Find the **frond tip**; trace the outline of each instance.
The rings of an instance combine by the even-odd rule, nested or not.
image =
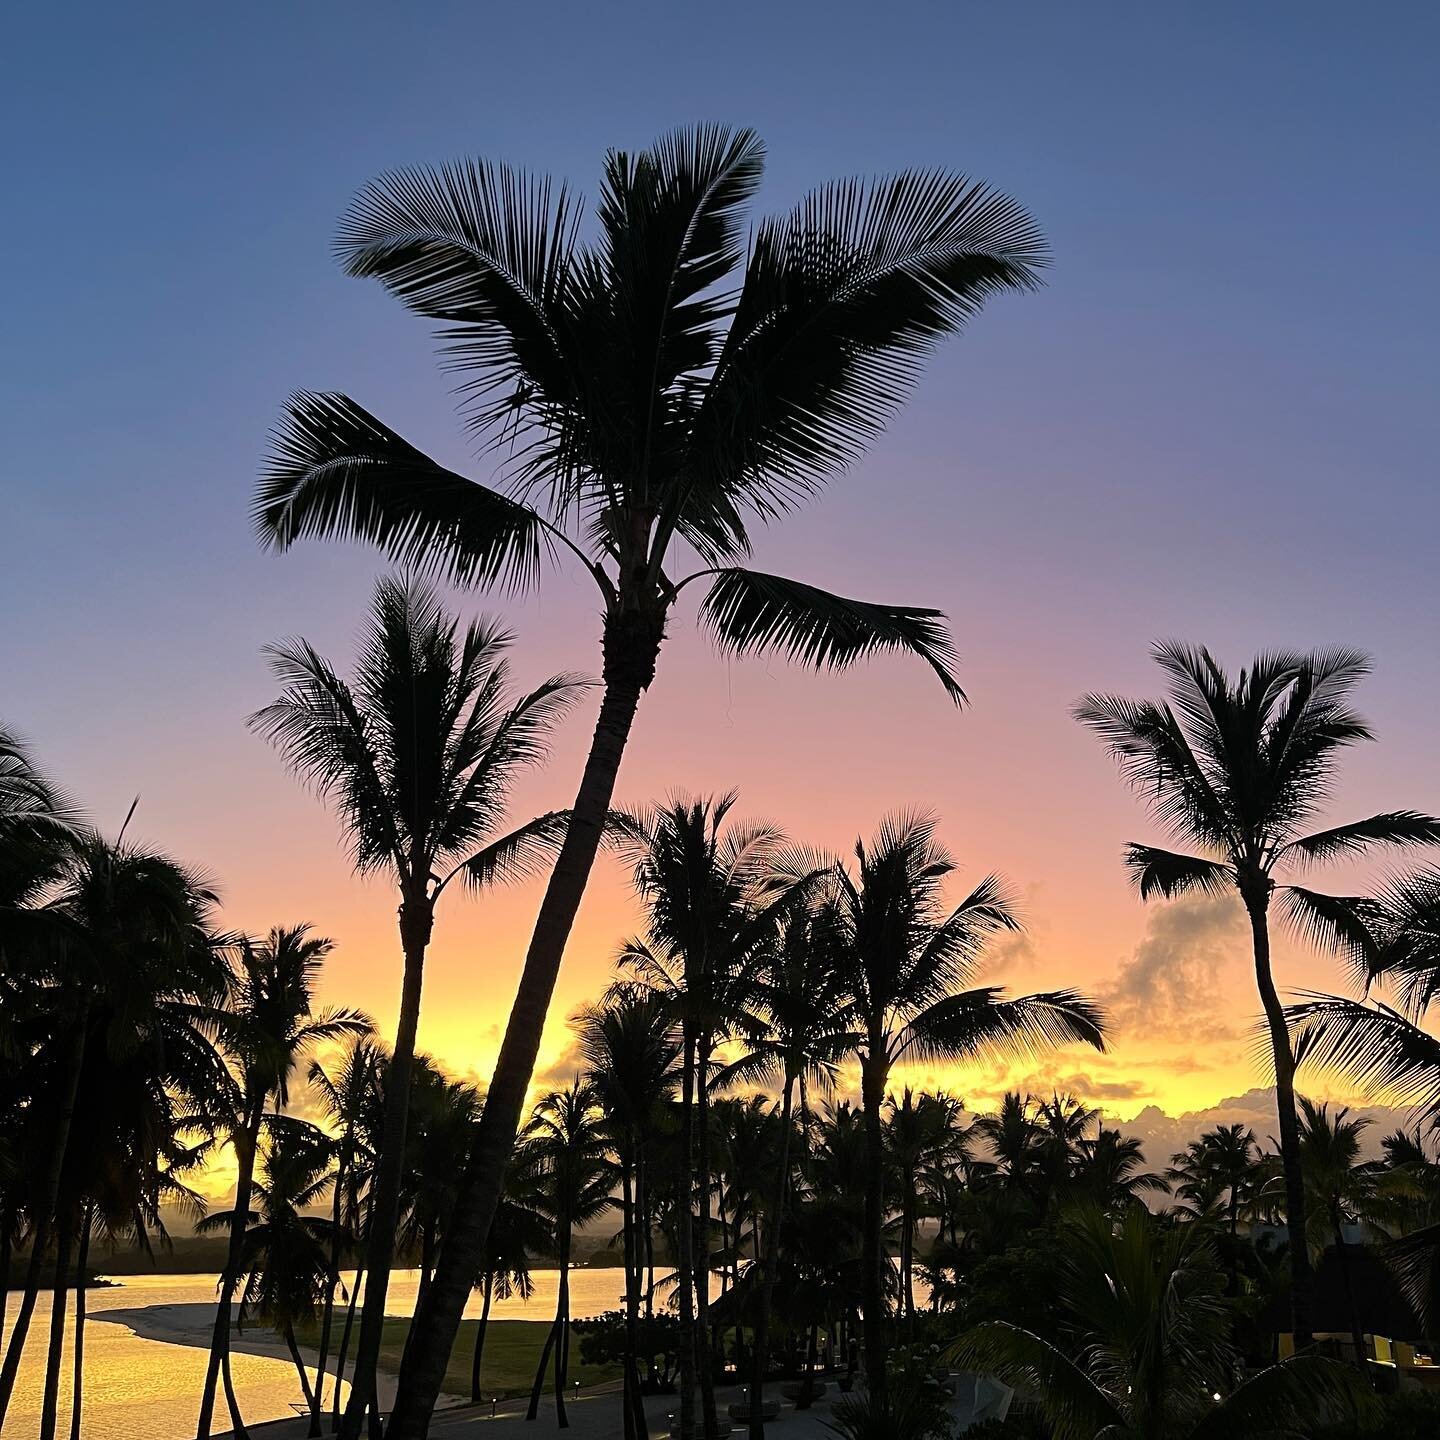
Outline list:
[[[740,568],[720,569],[701,609],[701,622],[721,647],[739,655],[777,648],[789,658],[818,668],[842,669],[878,651],[904,650],[924,660],[936,673],[950,698],[959,706],[967,699],[952,670],[956,658],[943,613],[932,609],[884,605],[845,598],[801,582]]]

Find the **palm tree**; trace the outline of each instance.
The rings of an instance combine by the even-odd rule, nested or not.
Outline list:
[[[471,1373],[471,1402],[477,1404],[482,1401],[481,1372],[484,1347],[492,1302],[496,1297],[504,1301],[515,1295],[528,1302],[534,1289],[530,1266],[530,1256],[543,1250],[550,1242],[550,1232],[544,1216],[530,1203],[533,1190],[533,1177],[521,1156],[518,1163],[513,1161],[507,1176],[507,1192],[497,1210],[488,1240],[486,1260],[478,1281],[482,1294],[482,1311],[477,1326]]]
[[[749,1432],[753,1440],[763,1440],[764,1385],[769,1361],[768,1336],[791,1183],[794,1103],[798,1088],[803,1116],[808,1116],[807,1084],[830,1090],[839,1061],[854,1046],[853,1009],[842,989],[829,922],[833,912],[820,905],[785,909],[777,932],[763,944],[749,976],[747,1054],[729,1070],[734,1078],[755,1081],[779,1080],[779,1152],[775,1172],[775,1189],[762,1244],[757,1239],[755,1256],[761,1275],[759,1302],[754,1324]]]
[[[719,642],[737,654],[775,648],[814,666],[840,668],[878,650],[905,650],[929,662],[958,702],[943,618],[933,611],[855,601],[746,567],[752,523],[780,517],[861,454],[908,394],[928,353],[999,292],[1033,289],[1047,249],[1034,223],[1014,202],[967,177],[936,171],[833,184],[808,196],[786,217],[747,228],[746,206],[760,182],[764,150],[754,133],[711,126],[673,134],[642,153],[607,156],[595,241],[579,241],[580,210],[567,189],[484,161],[392,174],[365,187],[342,222],[338,248],[350,274],[377,278],[413,310],[443,323],[478,435],[507,454],[513,494],[478,484],[439,465],[345,395],[293,397],[254,509],[262,540],[282,549],[307,536],[368,540],[397,559],[438,566],[460,582],[525,588],[536,582],[543,559],[569,552],[600,593],[605,691],[567,835],[537,919],[459,1216],[396,1401],[396,1440],[422,1436],[500,1192],[560,962],[592,866],[641,693],[652,683],[669,615],[687,584],[708,583],[701,616]],[[699,557],[690,576],[673,577],[667,559],[676,543]]]
[[[311,1060],[307,1080],[319,1099],[322,1113],[335,1134],[336,1168],[331,1199],[331,1279],[323,1303],[314,1402],[309,1435],[319,1435],[325,1372],[332,1330],[335,1296],[340,1274],[341,1250],[361,1232],[361,1195],[373,1157],[367,1142],[365,1118],[373,1112],[383,1057],[371,1030],[358,1034],[344,1050],[332,1073],[318,1060]],[[352,1293],[342,1345],[337,1352],[333,1410],[334,1422],[338,1427],[341,1384],[355,1297]],[[357,1274],[355,1284],[358,1289],[361,1276]]]
[[[332,1073],[313,1059],[307,1077],[320,1102],[322,1114],[334,1131],[337,1149],[337,1166],[332,1195],[331,1266],[332,1282],[325,1299],[322,1317],[318,1373],[323,1371],[328,1352],[342,1247],[353,1246],[363,1234],[367,1189],[373,1168],[379,1132],[383,1129],[383,1098],[381,1084],[385,1057],[372,1032],[356,1038],[342,1054]],[[341,1340],[336,1352],[332,1408],[332,1429],[339,1428],[341,1388],[353,1324],[356,1302],[364,1271],[363,1257],[357,1267],[348,1302]],[[321,1382],[317,1379],[317,1397],[323,1392]],[[314,1433],[314,1412],[310,1432]]]
[[[1218,1208],[1223,1213],[1230,1241],[1236,1240],[1240,1215],[1254,1195],[1259,1155],[1256,1137],[1252,1129],[1239,1122],[1208,1130],[1173,1156],[1167,1178],[1174,1193],[1191,1205],[1199,1216]]]
[[[1138,1137],[1124,1135],[1118,1130],[1101,1126],[1095,1136],[1082,1139],[1070,1179],[1073,1192],[1087,1198],[1105,1214],[1118,1215],[1144,1202],[1144,1196],[1167,1193],[1168,1188],[1164,1175],[1146,1170],[1142,1143]]]
[[[286,688],[280,698],[251,717],[251,726],[277,746],[294,772],[338,805],[358,873],[389,872],[400,894],[399,926],[404,972],[396,1035],[387,1073],[386,1112],[369,1207],[365,1289],[356,1362],[342,1436],[355,1440],[373,1399],[390,1266],[399,1218],[409,1096],[425,961],[439,899],[457,877],[474,889],[528,874],[552,849],[567,824],[563,814],[547,814],[495,839],[515,773],[544,759],[549,731],[576,695],[578,680],[556,676],[508,706],[510,635],[486,620],[462,628],[425,585],[382,579],[377,586],[353,684],[344,680],[306,641],[294,640],[269,647],[273,671]]]
[[[1075,1339],[1066,1349],[1027,1330],[997,1320],[971,1328],[952,1348],[953,1359],[1034,1393],[1056,1440],[1171,1440],[1219,1440],[1238,1435],[1308,1433],[1309,1424],[1368,1407],[1372,1397],[1350,1368],[1312,1354],[1293,1357],[1237,1383],[1243,1369],[1229,1342],[1230,1320],[1221,1291],[1223,1282],[1210,1241],[1200,1226],[1169,1226],[1137,1206],[1116,1225],[1098,1211],[1080,1212],[1066,1225],[1060,1281],[1065,1328]]]
[[[334,1140],[309,1123],[277,1112],[267,1116],[260,1174],[252,1186],[260,1213],[245,1216],[241,1226],[241,1318],[258,1317],[282,1336],[297,1372],[306,1409],[315,1413],[315,1398],[295,1334],[296,1327],[315,1321],[331,1284],[330,1220],[309,1212],[333,1181]],[[235,1217],[229,1212],[217,1212],[196,1226],[200,1235],[223,1229],[235,1233]]]
[[[1371,942],[1364,903],[1276,881],[1284,871],[1385,846],[1410,846],[1440,842],[1440,821],[1411,810],[1388,812],[1317,832],[1310,829],[1329,794],[1341,750],[1371,736],[1365,722],[1348,706],[1349,693],[1368,670],[1368,660],[1355,650],[1262,654],[1232,682],[1207,650],[1167,641],[1154,646],[1154,657],[1169,678],[1168,699],[1157,703],[1090,694],[1075,706],[1075,717],[1100,737],[1161,826],[1201,853],[1180,853],[1144,844],[1129,844],[1124,859],[1143,899],[1187,894],[1238,894],[1250,920],[1257,983],[1268,1030],[1275,1079],[1280,1152],[1284,1168],[1296,1345],[1308,1345],[1312,1329],[1313,1287],[1306,1243],[1305,1200],[1294,1092],[1295,1059],[1271,966],[1270,913],[1272,900],[1297,931],[1327,948],[1368,955]]]
[[[536,1180],[532,1202],[551,1223],[558,1265],[557,1308],[553,1325],[543,1349],[532,1390],[526,1418],[535,1419],[545,1372],[553,1347],[556,1409],[559,1427],[569,1427],[564,1398],[569,1353],[569,1269],[574,1227],[592,1222],[610,1208],[613,1175],[597,1092],[589,1082],[578,1078],[565,1088],[541,1097],[521,1138]]]
[[[880,1411],[885,1407],[884,1162],[881,1110],[893,1066],[904,1058],[958,1060],[1078,1041],[1104,1049],[1101,1012],[1076,991],[1064,990],[1009,999],[994,985],[966,989],[988,940],[999,931],[1019,929],[998,880],[989,876],[952,910],[943,904],[943,885],[956,865],[935,839],[935,821],[928,816],[900,815],[884,821],[872,842],[857,841],[854,872],[837,867],[837,947],[844,989],[855,1013],[866,1140],[864,1324],[867,1383]]]
[[[7,950],[33,978],[40,1030],[25,1081],[32,1099],[25,1117],[34,1172],[29,1196],[31,1255],[0,1378],[0,1424],[8,1408],[38,1293],[42,1263],[53,1238],[56,1246],[50,1348],[41,1417],[42,1440],[55,1435],[61,1351],[73,1241],[78,1233],[84,1197],[67,1178],[76,1170],[71,1144],[74,1120],[116,1087],[116,1067],[141,1067],[153,1079],[156,1068],[195,1098],[223,1091],[228,1079],[205,1022],[225,989],[225,964],[207,929],[216,896],[204,881],[161,854],[124,844],[112,843],[93,833],[78,833],[57,863],[52,881],[33,896],[29,909],[6,915]]]
[[[682,1330],[680,1435],[690,1440],[697,1369],[706,1440],[717,1434],[709,1324],[710,1230],[709,1102],[715,1048],[729,1034],[753,1028],[745,1013],[751,968],[770,940],[781,917],[803,901],[817,871],[800,852],[787,852],[781,832],[769,825],[725,825],[737,797],[733,793],[715,799],[678,796],[646,813],[619,820],[616,844],[632,868],[635,886],[645,908],[646,934],[622,947],[620,962],[667,1000],[681,1032],[681,1161],[683,1193],[678,1237],[679,1307]],[[689,1219],[698,1195],[698,1256]]]
[[[266,1109],[272,1102],[277,1113],[287,1105],[294,1073],[314,1046],[371,1030],[371,1021],[361,1013],[348,1009],[314,1010],[314,991],[334,941],[311,934],[308,925],[272,928],[263,944],[242,939],[237,948],[232,987],[223,1014],[223,1033],[237,1070],[235,1105],[229,1132],[237,1163],[236,1192],[231,1221],[197,1429],[200,1440],[210,1435],[218,1379],[227,1358],[233,1297],[239,1284],[245,1232],[250,1212],[256,1150]],[[312,1433],[318,1433],[319,1397],[324,1365],[323,1356],[317,1374],[316,1405],[312,1413]],[[231,1412],[236,1433],[245,1433],[242,1416]]]
[[[642,1276],[649,1252],[650,1175],[650,1137],[661,1107],[673,1095],[678,1041],[672,1013],[663,996],[643,987],[616,985],[601,1004],[583,1010],[576,1021],[578,1049],[586,1064],[586,1076],[608,1121],[619,1170],[626,1277],[625,1440],[643,1440],[647,1433],[638,1368]]]

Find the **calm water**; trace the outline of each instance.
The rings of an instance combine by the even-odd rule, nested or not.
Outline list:
[[[115,1287],[89,1291],[85,1343],[85,1391],[82,1434],[85,1440],[182,1440],[192,1434],[206,1365],[206,1346],[214,1312],[215,1278],[210,1276],[143,1275],[123,1277]],[[297,1376],[289,1360],[235,1352],[232,1365],[237,1394],[246,1419],[255,1422],[287,1416],[300,1397]],[[50,1312],[48,1294],[38,1301],[16,1391],[4,1429],[5,1440],[34,1440],[38,1430]],[[623,1284],[622,1270],[573,1270],[570,1281],[572,1313],[580,1317],[619,1307]],[[537,1269],[532,1300],[494,1301],[491,1314],[496,1318],[549,1319],[556,1303],[557,1272]],[[393,1275],[387,1298],[387,1312],[398,1315],[413,1314],[419,1274],[410,1270]],[[62,1382],[60,1435],[69,1436],[69,1358],[73,1330],[67,1325],[66,1368]],[[473,1295],[465,1314],[479,1316],[480,1296]],[[4,1329],[7,1340],[15,1306],[13,1294]],[[222,1398],[219,1408],[222,1426],[229,1426]]]

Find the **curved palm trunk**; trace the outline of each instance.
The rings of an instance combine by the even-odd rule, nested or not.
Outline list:
[[[71,1226],[64,1219],[57,1224],[55,1265],[52,1289],[52,1310],[39,1432],[39,1440],[55,1440],[58,1411],[58,1399],[62,1362],[68,1291],[70,1282]]]
[[[694,1178],[694,1106],[695,1046],[687,1028],[683,1049],[681,1099],[681,1168],[676,1221],[678,1304],[680,1327],[680,1440],[693,1440],[695,1429],[695,1389],[696,1371],[694,1288],[694,1222],[692,1189]]]
[[[696,1118],[697,1138],[696,1172],[699,1183],[698,1263],[694,1270],[696,1302],[696,1364],[699,1382],[704,1440],[719,1440],[714,1383],[713,1343],[709,1317],[709,1293],[711,1273],[710,1145],[709,1095],[710,1046],[708,1039],[698,1052],[696,1084],[697,1112]]]
[[[639,1148],[631,1134],[621,1163],[622,1223],[626,1288],[626,1335],[624,1381],[624,1440],[642,1440],[646,1433],[638,1365],[639,1349],[639,1316],[641,1281],[641,1263],[639,1237],[637,1232],[639,1209],[637,1198],[638,1185],[637,1166],[633,1159]]]
[[[382,1340],[386,1298],[398,1224],[413,1063],[421,1000],[424,962],[432,927],[434,908],[422,892],[406,898],[401,907],[400,926],[405,968],[396,1040],[387,1071],[384,1127],[372,1185],[366,1253],[367,1277],[350,1395],[339,1432],[343,1440],[359,1440],[366,1413],[374,1409],[377,1367]],[[450,1352],[449,1343],[440,1359],[442,1374]]]
[[[557,1348],[555,1370],[555,1391],[557,1422],[559,1428],[568,1428],[569,1423],[565,1403],[565,1388],[568,1376],[568,1367],[570,1330],[569,1301],[569,1265],[571,1237],[567,1223],[561,1258],[558,1286],[557,1313]]]
[[[0,1368],[0,1431],[3,1428],[38,1295],[45,1254],[48,1248],[59,1195],[61,1178],[85,1054],[88,1026],[88,1002],[82,999],[78,1004],[65,1075],[66,1088],[57,1114],[51,1152],[34,1208],[37,1217],[31,1234],[31,1249],[20,1306],[13,1322],[3,1364]]]
[[[1279,1145],[1285,1181],[1287,1226],[1292,1287],[1291,1303],[1295,1349],[1308,1349],[1313,1342],[1313,1279],[1308,1252],[1305,1196],[1294,1086],[1295,1063],[1283,1009],[1271,970],[1267,896],[1244,896],[1251,924],[1256,977],[1270,1038],[1275,1077]]]
[[[549,1365],[559,1326],[558,1305],[557,1300],[557,1314],[547,1334],[535,1375],[525,1418],[529,1421],[534,1421],[537,1417],[544,1384],[545,1375]]]
[[[341,1414],[342,1387],[358,1300],[365,1274],[363,1257],[357,1266],[347,1306],[346,1317],[340,1345],[337,1351],[335,1369],[335,1382],[331,1410],[332,1430],[338,1430]]]
[[[641,613],[607,615],[605,630],[604,696],[567,832],[544,896],[455,1211],[425,1307],[416,1314],[412,1332],[418,1337],[401,1368],[391,1429],[392,1440],[424,1440],[471,1283],[482,1266],[487,1236],[500,1196],[560,964],[604,832],[619,768],[642,692],[651,682],[663,633],[663,619]]]
[[[867,1384],[873,1413],[883,1413],[888,1398],[886,1368],[886,1306],[884,1289],[883,1210],[883,1143],[881,1114],[886,1076],[880,1058],[884,1042],[882,1037],[872,1033],[862,1065],[862,1092],[865,1138],[865,1225],[863,1251],[864,1271],[862,1298],[864,1321],[863,1333]]]
[[[475,1344],[472,1357],[471,1376],[471,1402],[477,1404],[482,1401],[481,1384],[481,1372],[483,1353],[492,1301],[494,1277],[493,1273],[487,1271],[483,1281],[483,1296],[482,1311],[478,1321]]]
[[[297,1344],[292,1326],[287,1323],[283,1329],[283,1335],[288,1351],[295,1366],[299,1377],[304,1403],[307,1409],[314,1410],[314,1396],[304,1361]]]
[[[5,1322],[8,1312],[9,1278],[13,1255],[13,1230],[12,1211],[7,1208],[0,1215],[0,1338],[3,1338]]]
[[[248,1097],[240,1128],[233,1141],[237,1154],[237,1178],[235,1202],[230,1221],[226,1262],[222,1274],[197,1427],[197,1440],[207,1440],[211,1433],[216,1395],[224,1358],[228,1352],[233,1300],[240,1278],[243,1248],[253,1190],[253,1173],[264,1102],[263,1096]]]
[[[307,1437],[319,1437],[322,1431],[323,1392],[333,1319],[335,1291],[338,1283],[341,1246],[341,1203],[348,1165],[346,1156],[342,1155],[335,1178],[331,1218],[332,1229],[329,1274],[323,1311],[313,1399],[310,1408],[311,1419]]]
[[[759,1255],[759,1231],[757,1226],[757,1261],[762,1264],[762,1280],[754,1332],[750,1388],[751,1407],[748,1431],[751,1440],[764,1440],[764,1427],[760,1412],[764,1399],[764,1387],[768,1364],[769,1323],[780,1255],[780,1247],[788,1190],[793,1081],[787,1073],[781,1101],[781,1141],[777,1182],[771,1222],[766,1232],[763,1257]]]
[[[83,1211],[76,1267],[76,1283],[74,1345],[72,1365],[72,1394],[70,1424],[70,1440],[80,1440],[83,1409],[84,1348],[87,1307],[87,1274],[90,1234],[93,1222],[93,1209],[88,1204]]]

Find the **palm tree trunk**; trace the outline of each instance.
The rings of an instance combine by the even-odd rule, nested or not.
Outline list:
[[[569,1329],[569,1282],[568,1277],[571,1239],[569,1226],[567,1222],[560,1261],[557,1306],[557,1346],[555,1370],[555,1391],[557,1422],[559,1428],[568,1428],[569,1423],[565,1403],[565,1387],[568,1375]]]
[[[632,1133],[627,1139],[626,1153],[621,1157],[622,1221],[626,1290],[626,1335],[624,1381],[624,1440],[641,1440],[646,1435],[638,1365],[639,1349],[639,1316],[641,1281],[641,1261],[639,1237],[637,1231],[639,1208],[637,1201],[638,1179],[634,1157],[638,1150]]]
[[[342,1386],[358,1299],[365,1273],[362,1255],[356,1269],[347,1306],[346,1317],[340,1345],[336,1355],[335,1382],[331,1411],[332,1431],[338,1430],[341,1414]]]
[[[0,1339],[3,1339],[5,1322],[8,1311],[9,1279],[13,1253],[13,1232],[12,1211],[7,1208],[0,1215]]]
[[[1369,1377],[1369,1358],[1353,1289],[1349,1250],[1343,1231],[1343,1218],[1337,1210],[1332,1213],[1332,1226],[1336,1241],[1337,1253],[1351,1326],[1351,1336],[1357,1367]]]
[[[528,1422],[537,1418],[546,1373],[556,1338],[559,1323],[557,1302],[557,1317],[553,1320],[546,1339],[534,1378],[526,1418]]]
[[[695,1372],[696,1366],[694,1296],[694,1233],[693,1226],[695,1045],[687,1026],[683,1047],[681,1101],[681,1155],[676,1224],[678,1303],[680,1326],[680,1440],[693,1440],[695,1429]]]
[[[419,1339],[401,1366],[390,1440],[424,1440],[469,1289],[482,1264],[487,1236],[500,1196],[561,961],[604,832],[618,773],[642,691],[651,683],[663,634],[663,615],[616,610],[606,616],[604,640],[604,696],[567,831],[543,899],[440,1264],[424,1309],[416,1314],[413,1331]]]
[[[766,1230],[763,1256],[760,1255],[759,1230],[757,1226],[757,1261],[762,1265],[760,1294],[753,1339],[753,1351],[749,1392],[751,1402],[748,1432],[751,1440],[764,1440],[764,1425],[760,1416],[769,1356],[769,1323],[780,1255],[780,1243],[788,1192],[793,1080],[787,1072],[782,1094],[779,1168],[770,1223]]]
[[[55,1440],[58,1414],[58,1398],[62,1362],[68,1290],[70,1282],[71,1225],[64,1219],[59,1219],[56,1229],[56,1254],[52,1290],[52,1305],[49,1340],[38,1440]]]
[[[253,1174],[265,1096],[246,1095],[240,1126],[233,1138],[237,1161],[237,1178],[235,1202],[230,1221],[226,1261],[221,1280],[197,1427],[197,1440],[209,1440],[221,1367],[228,1348],[234,1294],[239,1282],[244,1242],[253,1190]]]
[[[231,1358],[231,1350],[228,1343],[222,1356],[221,1374],[224,1392],[231,1421],[234,1440],[249,1440],[248,1431],[245,1427],[233,1381]]]
[[[343,1440],[359,1440],[365,1416],[373,1408],[389,1278],[399,1217],[412,1070],[421,1001],[424,962],[433,924],[433,908],[421,882],[418,892],[407,895],[400,908],[400,928],[405,967],[396,1039],[386,1074],[384,1126],[371,1189],[366,1261],[367,1277],[350,1395],[339,1433]],[[442,1375],[455,1334],[452,1329],[441,1362]]]
[[[1285,1181],[1293,1333],[1296,1350],[1308,1349],[1313,1342],[1313,1278],[1309,1259],[1306,1223],[1306,1206],[1294,1085],[1295,1064],[1282,1004],[1277,992],[1271,969],[1267,894],[1244,896],[1251,924],[1256,977],[1270,1038],[1275,1077],[1279,1145]]]
[[[488,1270],[484,1277],[482,1291],[483,1296],[482,1311],[478,1322],[471,1371],[471,1402],[477,1404],[482,1401],[481,1382],[481,1370],[483,1353],[493,1295],[494,1273]]]
[[[87,1274],[90,1233],[93,1222],[93,1207],[88,1204],[83,1208],[76,1268],[76,1279],[74,1348],[72,1364],[72,1400],[70,1422],[70,1440],[80,1440],[83,1408],[84,1347],[87,1312]]]
[[[711,1049],[708,1036],[697,1057],[697,1146],[696,1171],[699,1181],[698,1263],[694,1271],[696,1288],[696,1357],[700,1391],[704,1440],[718,1440],[718,1422],[716,1408],[712,1338],[709,1318],[711,1265],[710,1186],[711,1178],[710,1159],[709,1078]]]
[[[88,1028],[88,1002],[82,998],[77,1003],[70,1049],[65,1068],[65,1089],[56,1115],[51,1150],[43,1180],[34,1201],[31,1249],[21,1301],[14,1321],[0,1374],[0,1426],[2,1430],[17,1376],[39,1290],[42,1269],[59,1196],[61,1178],[85,1053]]]
[[[334,1180],[331,1221],[332,1227],[329,1275],[322,1317],[314,1392],[308,1436],[312,1440],[322,1434],[323,1391],[333,1319],[335,1290],[339,1280],[339,1268],[341,1248],[341,1227],[342,1194],[347,1168],[347,1157],[342,1154]]]
[[[866,1382],[873,1413],[883,1413],[887,1398],[886,1367],[887,1349],[883,1243],[883,1147],[881,1117],[885,1083],[883,1056],[884,1037],[871,1033],[862,1062],[862,1093],[865,1140],[865,1223],[863,1245],[864,1274],[862,1296],[864,1319],[863,1335],[866,1367]]]
[[[283,1337],[298,1374],[301,1386],[303,1400],[307,1409],[314,1410],[314,1396],[304,1361],[297,1344],[292,1326],[288,1323],[283,1326]]]

